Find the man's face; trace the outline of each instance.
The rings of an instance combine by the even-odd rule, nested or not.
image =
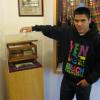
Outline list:
[[[76,16],[75,14],[74,20],[74,24],[76,28],[80,35],[84,35],[89,29],[89,25],[91,21],[91,19],[88,19],[86,15],[84,14],[77,14]]]

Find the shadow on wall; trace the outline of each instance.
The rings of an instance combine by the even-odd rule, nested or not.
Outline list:
[[[6,48],[5,39],[3,33],[0,33],[0,100],[6,100],[5,96],[6,98],[5,94],[6,96],[5,89],[5,80],[4,73],[4,69],[7,65],[5,64],[8,64],[4,62],[7,62],[6,53]]]
[[[100,100],[100,79],[95,83],[94,82],[93,87],[91,92],[91,96],[90,100]]]

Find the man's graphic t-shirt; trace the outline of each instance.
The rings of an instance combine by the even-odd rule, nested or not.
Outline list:
[[[89,47],[85,45],[81,45],[77,43],[74,43],[72,39],[70,42],[70,44],[69,53],[66,65],[65,69],[65,73],[66,72],[75,76],[83,77],[84,75],[86,65],[85,67],[86,56],[89,48]]]

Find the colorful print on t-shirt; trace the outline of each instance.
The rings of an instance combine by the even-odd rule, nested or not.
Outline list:
[[[74,43],[71,39],[70,44],[69,53],[66,65],[65,70],[66,72],[75,76],[83,77],[85,69],[85,65],[86,57],[89,47],[85,45],[81,45],[77,43]]]

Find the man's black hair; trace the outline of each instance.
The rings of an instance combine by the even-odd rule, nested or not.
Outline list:
[[[91,16],[89,8],[85,7],[78,7],[80,8],[76,8],[74,12],[74,18],[75,16],[75,15],[80,14],[85,14],[87,16],[88,20]]]

